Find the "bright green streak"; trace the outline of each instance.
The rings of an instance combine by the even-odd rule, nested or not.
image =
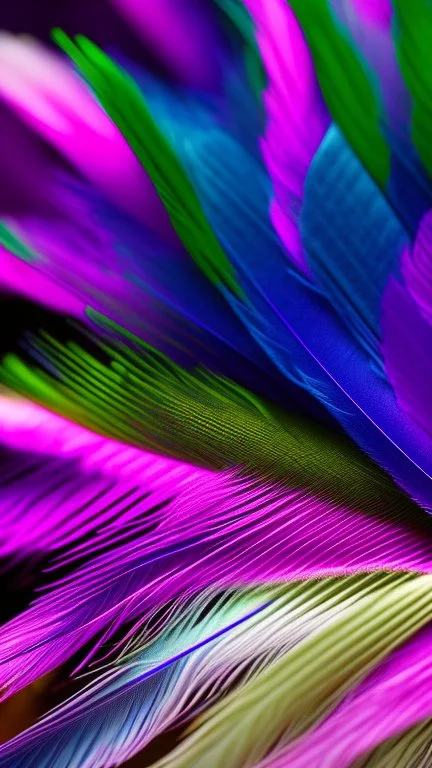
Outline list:
[[[202,209],[198,198],[177,156],[153,120],[142,94],[132,78],[95,45],[82,36],[77,36],[75,45],[61,30],[55,30],[53,34],[56,41],[74,62],[93,89],[103,107],[125,137],[133,151],[149,175],[179,237],[194,260],[208,279],[217,285],[223,284],[236,294],[241,296],[241,290],[236,281],[233,267],[219,243]]]
[[[23,241],[19,238],[0,220],[0,244],[4,246],[5,248],[16,256],[28,262],[33,262],[39,259],[38,258],[37,254],[27,247]]]
[[[380,128],[381,110],[379,100],[372,87],[366,68],[344,30],[333,17],[326,0],[289,0],[304,33],[312,54],[323,96],[333,118],[373,179],[382,187],[387,184],[390,172],[390,152]]]
[[[395,16],[394,35],[399,64],[405,82],[413,97],[412,128],[412,136],[413,142],[428,172],[432,175],[432,147],[431,140],[432,108],[432,5],[430,0],[393,0]]]
[[[29,365],[9,354],[0,366],[0,378],[4,384],[54,409],[95,430],[127,442],[210,468],[226,468],[236,466],[290,483],[294,487],[307,488],[317,494],[365,511],[377,508],[395,520],[399,516],[418,514],[418,510],[384,473],[347,440],[295,414],[284,412],[232,382],[200,369],[190,372],[183,370],[163,355],[129,336],[128,341],[135,346],[112,346],[99,342],[103,355],[110,361],[104,364],[77,343],[63,344],[47,333],[43,333],[31,342],[38,355],[38,366]],[[103,318],[95,318],[103,325]]]

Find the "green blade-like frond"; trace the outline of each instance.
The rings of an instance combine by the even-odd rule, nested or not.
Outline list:
[[[412,126],[412,138],[416,148],[428,172],[432,175],[432,149],[430,137],[430,128],[432,116],[432,84],[430,74],[432,66],[432,4],[427,0],[392,0],[395,14],[394,34],[399,64],[404,79],[413,99]]]
[[[2,246],[16,256],[27,262],[33,262],[39,260],[38,255],[30,248],[26,244],[22,239],[15,234],[6,223],[0,220],[0,246]]]
[[[335,121],[374,180],[381,186],[385,186],[389,178],[390,170],[390,151],[380,127],[381,110],[379,100],[374,90],[365,65],[343,28],[338,24],[332,13],[326,0],[288,0],[292,7],[302,28],[313,57],[322,94]]]
[[[77,335],[77,341],[62,343],[51,334],[42,332],[27,342],[32,351],[26,360],[12,353],[6,356],[0,368],[0,379],[7,386],[97,431],[123,441],[207,467],[220,469],[235,466],[288,482],[294,487],[307,488],[321,496],[367,510],[385,510],[393,516],[400,514],[417,518],[419,510],[381,469],[365,456],[347,439],[299,415],[282,410],[227,379],[214,375],[202,368],[185,371],[163,355],[129,334],[129,343],[135,342],[135,346],[109,345],[92,337],[93,352],[85,348],[85,337]]]
[[[60,30],[56,30],[53,37],[74,62],[93,89],[103,107],[125,137],[133,151],[149,175],[179,237],[196,263],[208,278],[217,285],[222,284],[240,296],[241,291],[235,278],[234,270],[216,237],[203,211],[195,191],[174,151],[157,126],[145,102],[144,96],[132,78],[98,47],[82,36],[78,36],[75,43]]]

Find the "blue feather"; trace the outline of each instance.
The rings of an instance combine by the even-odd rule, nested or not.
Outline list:
[[[265,173],[240,145],[221,131],[213,131],[197,146],[191,148],[186,159],[188,169],[210,221],[237,270],[239,282],[249,300],[240,307],[239,301],[226,291],[227,298],[257,340],[284,374],[319,398],[348,433],[368,454],[385,468],[416,499],[428,509],[432,508],[432,446],[427,436],[401,413],[392,389],[372,367],[370,360],[338,318],[325,297],[292,268],[271,227],[268,216],[270,184]]]
[[[409,241],[408,236],[382,193],[365,170],[337,127],[333,125],[329,129],[312,162],[306,181],[304,199],[300,221],[301,235],[313,275],[318,285],[380,371],[384,372],[379,351],[381,298],[390,275],[398,271],[400,256]]]

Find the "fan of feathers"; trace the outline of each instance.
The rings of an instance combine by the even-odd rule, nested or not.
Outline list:
[[[432,1],[424,0],[102,0],[36,3],[16,0],[0,10],[0,589],[0,768],[382,768],[431,768],[432,752]]]

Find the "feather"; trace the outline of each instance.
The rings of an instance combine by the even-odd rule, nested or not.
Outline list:
[[[118,480],[126,479],[130,481],[145,482],[151,477],[152,489],[169,480],[170,471],[175,473],[179,482],[194,476],[205,477],[208,471],[140,450],[100,436],[29,401],[7,394],[0,394],[0,443],[13,451],[42,458],[58,458],[76,463],[78,472],[94,472]]]
[[[135,229],[132,223],[126,220],[112,221],[105,226],[109,213],[96,201],[87,201],[80,189],[68,189],[66,183],[58,184],[58,198],[63,200],[66,215],[53,222],[44,218],[20,218],[13,221],[12,229],[3,227],[0,238],[11,252],[19,256],[32,248],[33,258],[30,266],[37,270],[32,292],[36,299],[44,298],[43,288],[50,285],[64,313],[74,299],[80,310],[80,319],[91,323],[91,312],[107,314],[114,322],[121,323],[130,331],[170,352],[175,357],[175,348],[188,346],[191,357],[199,355],[196,348],[210,350],[220,344],[228,346],[225,352],[227,360],[237,354],[262,367],[266,365],[265,357],[227,307],[223,299],[182,251],[168,246],[141,227]],[[10,256],[11,270],[23,270],[22,266]],[[98,222],[99,206],[102,211]],[[78,227],[74,217],[79,219]]]
[[[85,305],[70,290],[57,285],[49,278],[34,269],[34,265],[25,261],[27,250],[21,240],[19,250],[24,246],[23,258],[17,257],[14,253],[0,245],[0,288],[8,293],[21,295],[33,301],[37,301],[56,312],[80,319],[85,319]],[[10,241],[11,234],[14,241],[11,245],[12,249],[16,248],[17,238],[10,232],[5,232],[5,228],[0,224],[0,242]]]
[[[285,374],[287,370],[283,355],[274,356],[275,344],[285,349],[303,368],[302,376],[303,382],[314,382],[313,394],[319,394],[321,379],[321,397],[349,432],[370,455],[381,463],[417,499],[426,506],[430,507],[430,447],[425,437],[415,430],[415,426],[402,420],[394,396],[377,377],[322,304],[308,295],[309,289],[301,284],[287,269],[285,261],[274,246],[271,251],[273,267],[271,273],[268,268],[269,251],[262,250],[266,255],[265,273],[259,255],[252,264],[249,251],[233,249],[228,241],[228,252],[238,271],[242,269],[243,287],[238,290],[238,280],[233,283],[232,269],[227,273],[225,255],[219,245],[213,256],[207,250],[205,267],[201,256],[195,257],[208,276],[214,277],[221,268],[225,277],[217,283],[233,289],[234,295],[246,291],[250,300],[253,296],[255,309],[270,315],[270,326],[265,329],[266,336],[273,336],[279,322],[274,310],[283,305],[283,324],[279,331],[280,341],[264,339],[265,348]],[[203,186],[202,175],[212,158],[202,141],[198,152],[194,151],[194,182],[212,198],[207,198],[206,213],[217,194],[217,205],[220,206],[219,192],[215,186],[216,175],[212,174],[213,189]],[[96,49],[84,43],[86,55],[112,77],[120,88],[119,93],[130,93],[130,88],[117,68],[110,68],[109,60],[100,57]],[[224,156],[218,155],[218,175],[222,182],[222,162],[226,167],[233,156],[229,142],[223,141]],[[79,49],[71,47],[62,37],[62,42],[73,56],[77,57],[90,78],[94,77]],[[259,280],[261,293],[268,294],[268,305],[258,305],[252,280]],[[226,245],[227,239],[212,211],[211,222],[220,240]],[[230,184],[238,174],[239,162],[237,149],[234,156],[236,173],[230,172]],[[288,291],[292,296],[292,306],[287,307],[284,298]],[[286,348],[288,329],[293,335],[290,346]],[[254,165],[254,179],[259,179],[259,168]],[[263,338],[262,330],[257,331],[255,327],[255,338]],[[324,332],[317,338],[315,330],[318,326]],[[248,167],[252,161],[244,158],[244,168]],[[338,344],[341,353],[336,355],[334,346]],[[231,303],[239,312],[235,297]],[[242,185],[242,198],[248,185]],[[227,191],[224,187],[224,211]],[[193,218],[189,220],[197,234]],[[116,109],[114,102],[110,101],[111,109]],[[198,180],[196,174],[198,169],[202,178]],[[224,214],[223,227],[228,223]],[[235,196],[232,204],[239,205]],[[143,162],[149,171],[148,160]],[[202,165],[197,169],[198,158]],[[253,320],[250,329],[257,323]],[[256,234],[251,230],[251,238]],[[314,336],[310,338],[312,328]]]
[[[215,607],[202,614],[211,596],[205,594],[151,644],[142,650],[137,650],[106,671],[80,694],[52,712],[34,727],[0,749],[0,766],[30,766],[35,758],[42,767],[54,766],[60,758],[63,767],[113,765],[125,760],[177,722],[185,721],[238,684],[259,676],[265,668],[303,642],[350,608],[361,595],[377,587],[369,577],[311,582],[284,588],[269,585],[266,589],[237,592],[230,598],[219,599]],[[80,745],[78,752],[73,748],[76,743]],[[195,617],[198,610],[202,618]]]
[[[395,17],[394,34],[400,69],[413,100],[412,121],[412,139],[419,155],[430,176],[432,172],[432,156],[430,148],[428,125],[430,117],[430,90],[431,86],[427,75],[431,52],[431,10],[427,0],[415,0],[409,9],[403,0],[393,0],[394,13]]]
[[[432,187],[428,128],[431,12],[427,0],[356,0],[163,0],[158,4],[113,0],[111,13],[130,24],[144,48],[137,60],[114,30],[109,54],[82,35],[74,40],[58,29],[53,37],[66,58],[37,42],[0,34],[0,126],[5,134],[0,219],[1,314],[0,391],[0,581],[6,592],[0,623],[0,717],[6,718],[0,763],[5,768],[113,768],[132,759],[155,768],[283,768],[428,766],[431,760],[430,694],[432,457],[430,336],[429,233]],[[16,702],[32,700],[41,679],[38,721],[10,723]],[[67,29],[87,29],[73,19]]]
[[[80,48],[59,31],[55,31],[55,39],[90,79],[98,92],[98,97],[109,114],[115,116],[118,127],[127,137],[131,147],[149,174],[159,195],[167,209],[172,223],[181,240],[208,278],[217,284],[221,282],[231,287],[236,293],[237,289],[231,266],[207,222],[195,193],[181,165],[156,125],[134,81],[115,65],[111,59],[85,38],[79,38]],[[130,109],[145,127],[145,142],[134,131],[127,118]],[[119,99],[124,107],[119,111]],[[183,207],[188,211],[188,216],[184,215]]]
[[[130,505],[140,494],[118,501],[126,505],[123,522],[121,516],[122,507],[108,509],[101,521],[107,523],[89,545],[71,547],[56,566],[79,564],[68,576],[59,579],[26,611],[3,627],[0,639],[0,684],[8,695],[66,660],[91,640],[95,652],[121,625],[133,620],[135,629],[170,600],[184,601],[187,597],[211,585],[225,588],[292,579],[390,568],[429,571],[430,554],[408,529],[366,519],[350,527],[352,517],[343,511],[330,513],[326,522],[325,507],[297,493],[262,487],[254,483],[221,477],[192,483],[151,516],[142,517],[142,513],[151,508],[151,498],[144,508],[138,503],[130,514]],[[340,532],[335,541],[328,536],[335,526]],[[310,510],[315,510],[310,526],[305,521]],[[155,499],[160,505],[164,498],[160,492]],[[147,530],[152,524],[157,526],[153,534]],[[110,522],[113,514],[118,516],[114,525]],[[89,561],[80,567],[83,557]],[[367,543],[361,544],[362,532]]]
[[[48,149],[29,127],[21,120],[11,108],[0,98],[0,129],[3,141],[0,146],[0,160],[2,168],[3,180],[0,198],[0,212],[1,216],[17,215],[30,212],[48,215],[58,211],[51,184],[49,182],[49,170],[53,164],[53,160]]]
[[[236,270],[246,267],[239,259],[247,258],[247,269],[243,282],[243,290],[238,287],[231,265],[228,270],[226,257],[218,242],[217,248],[208,249],[204,257],[196,251],[196,246],[191,246],[191,254],[209,277],[227,289],[232,288],[234,297],[232,306],[236,306],[235,297],[242,294],[246,285],[250,300],[250,278],[260,278],[264,295],[267,289],[263,278],[271,279],[271,293],[269,297],[271,309],[271,325],[274,326],[276,320],[274,310],[288,289],[294,301],[293,308],[295,314],[300,310],[302,320],[308,319],[308,327],[295,328],[287,315],[289,307],[284,309],[283,339],[286,345],[286,325],[295,335],[288,349],[292,357],[306,357],[302,379],[318,382],[324,377],[324,387],[326,402],[339,417],[352,436],[400,482],[403,477],[404,487],[426,506],[430,505],[429,469],[428,462],[430,448],[420,434],[415,433],[415,447],[411,436],[414,426],[402,422],[395,402],[391,403],[391,394],[383,391],[379,381],[371,381],[369,386],[364,386],[364,380],[374,375],[359,357],[357,364],[362,371],[360,378],[353,373],[353,358],[357,353],[342,335],[340,339],[341,355],[335,360],[336,335],[340,333],[331,317],[325,318],[325,306],[319,320],[316,316],[319,305],[316,301],[313,307],[309,307],[310,297],[303,295],[307,289],[293,283],[285,263],[279,263],[277,251],[273,249],[275,266],[270,275],[267,267],[265,276],[257,273],[258,263],[251,265],[250,253],[229,252],[231,258],[235,257]],[[117,68],[93,46],[82,41],[85,50],[84,54],[61,36],[61,42],[84,70],[93,82],[99,67],[116,85],[117,99],[113,99],[111,91],[105,105],[115,117],[119,108],[116,104],[121,94],[126,98],[132,98],[138,108],[138,94]],[[327,323],[326,334],[327,340],[331,340],[331,360],[326,360],[325,347],[321,344],[319,353],[315,353],[307,339],[311,320],[315,329],[317,322],[324,328]],[[142,153],[142,145],[140,151],[145,166],[160,192],[154,173],[149,168],[150,157],[155,151],[155,145],[149,142],[147,146],[147,160]],[[192,224],[196,238],[198,234],[196,219],[191,217],[192,209],[187,220],[182,213],[182,232],[186,221],[188,230]],[[194,158],[195,164],[199,156],[205,169],[211,156],[206,151],[206,163],[202,162],[205,145],[201,142],[198,155],[195,149]],[[212,215],[211,221],[219,238],[226,244],[226,236],[222,236],[218,224]],[[176,165],[183,183],[186,178],[181,164],[176,159]],[[197,198],[194,191],[192,197],[188,194],[196,214]],[[208,222],[200,206],[200,215],[207,231]],[[349,350],[351,369],[347,369],[347,345]],[[366,391],[368,392],[368,404],[360,402]],[[356,392],[351,388],[361,381],[363,386]],[[139,108],[145,111],[147,121],[149,116],[140,98]],[[412,457],[410,471],[406,465],[407,457]],[[273,352],[274,342],[271,347],[266,343],[265,350]],[[375,396],[375,408],[370,396],[371,390]],[[386,413],[383,412],[383,401],[386,397]],[[230,158],[230,154],[223,158],[225,165]],[[313,347],[322,340],[314,338]],[[281,367],[280,357],[274,361]],[[314,395],[320,389],[315,384]],[[275,333],[273,327],[265,332]],[[335,364],[340,367],[338,373],[334,368]],[[386,421],[385,425],[379,422],[384,417]],[[260,173],[256,167],[255,179]],[[301,351],[299,345],[296,337],[300,337]],[[221,167],[219,162],[218,172],[221,176]],[[236,169],[238,169],[238,160],[236,156]],[[275,285],[276,274],[279,281]],[[328,390],[333,390],[329,398]],[[91,60],[93,69],[88,66]],[[231,174],[230,181],[236,176]],[[181,238],[186,242],[184,233]],[[286,365],[282,369],[286,374]],[[123,130],[128,131],[126,124]],[[97,82],[101,82],[99,74]],[[195,185],[197,180],[194,174]]]
[[[285,485],[263,483],[229,474],[200,474],[194,469],[185,487],[179,487],[171,500],[174,488],[167,474],[168,500],[161,485],[155,500],[149,497],[138,503],[144,490],[149,490],[145,476],[143,489],[134,480],[131,499],[127,498],[124,521],[136,532],[131,540],[121,534],[122,512],[127,483],[113,489],[114,498],[120,497],[120,508],[109,507],[108,517],[120,515],[116,524],[98,532],[90,544],[71,548],[61,561],[70,566],[84,556],[92,559],[40,598],[31,609],[2,630],[0,679],[5,685],[14,686],[14,669],[21,671],[15,679],[21,685],[65,659],[104,628],[153,612],[160,603],[214,584],[227,587],[241,583],[265,583],[266,578],[289,579],[387,568],[429,571],[429,551],[424,541],[424,527],[429,525],[429,517],[411,519],[411,502],[379,471],[346,442],[286,414],[285,433],[270,409],[231,384],[202,376],[194,379],[170,366],[181,380],[169,379],[170,368],[161,371],[161,379],[151,378],[148,405],[141,399],[140,416],[153,448],[155,437],[161,438],[161,423],[168,424],[168,442],[175,434],[175,418],[191,425],[190,437],[183,433],[175,452],[185,451],[197,461],[193,418],[201,432],[201,463],[220,466],[228,462],[282,477]],[[149,534],[146,518],[141,522],[143,510],[151,511],[157,500],[159,507],[151,520],[158,523],[156,531]],[[181,402],[189,415],[187,421],[178,415]],[[173,481],[183,480],[183,474],[174,466]],[[27,670],[24,674],[21,654],[25,653]],[[15,659],[8,660],[10,646],[14,648]],[[115,390],[111,387],[110,401],[116,401]],[[211,398],[217,415],[211,418]],[[249,444],[244,446],[245,429],[249,435]],[[149,430],[156,416],[153,438]],[[102,409],[107,419],[107,404],[102,402]],[[224,407],[228,416],[225,424],[222,420]],[[325,439],[325,453],[319,449]],[[156,409],[152,417],[152,397]],[[61,623],[61,643],[57,642]],[[103,551],[108,540],[111,549]]]
[[[366,671],[396,648],[417,628],[424,626],[430,619],[430,609],[427,594],[430,588],[429,576],[420,578],[365,597],[329,626],[277,661],[260,676],[226,698],[223,705],[216,704],[195,722],[194,731],[168,756],[155,765],[166,767],[205,766],[210,753],[214,767],[253,766],[282,734],[292,740],[328,709],[334,707],[349,687],[364,676]],[[247,737],[252,731],[254,736],[253,742]],[[333,673],[329,685],[330,667]]]
[[[360,767],[367,766],[371,768],[391,768],[397,764],[406,765],[415,768],[427,768],[430,761],[431,753],[431,725],[427,722],[406,731],[400,736],[388,740],[382,744],[364,759],[358,761]]]
[[[286,662],[312,638],[318,641],[328,626],[337,637],[335,621],[341,623],[368,595],[380,598],[389,579],[382,576],[377,581],[367,577],[306,583],[297,586],[238,593],[228,600],[221,601],[200,620],[195,619],[196,610],[203,611],[204,597],[169,628],[152,644],[143,650],[135,651],[111,669],[105,671],[96,683],[90,683],[83,692],[55,710],[38,724],[0,749],[0,765],[26,767],[35,759],[46,768],[61,758],[63,767],[112,765],[125,760],[171,724],[199,711],[204,705],[214,701],[233,685],[233,672],[238,679],[241,669],[243,682],[259,680],[280,659]],[[392,669],[392,655],[384,665]],[[392,577],[396,590],[401,581]],[[379,666],[375,678],[381,674]],[[367,687],[367,679],[360,687]]]
[[[218,132],[216,142],[211,135],[188,160],[193,163],[194,179],[206,204],[206,211],[213,226],[236,268],[239,280],[249,300],[241,302],[226,292],[226,296],[245,324],[282,372],[319,399],[363,449],[378,462],[419,501],[429,507],[431,468],[430,463],[431,449],[425,436],[409,421],[403,418],[391,388],[371,366],[369,358],[347,332],[324,297],[312,286],[290,268],[262,212],[266,209],[268,198],[266,180],[256,162],[226,134]],[[225,214],[228,196],[233,214],[229,219]]]
[[[363,346],[377,368],[381,367],[379,348],[381,301],[384,290],[390,275],[397,270],[401,256],[408,243],[408,236],[388,203],[366,172],[336,127],[331,127],[312,161],[307,177],[305,195],[300,224],[302,238],[313,275],[317,283],[348,326],[359,344]]]
[[[56,310],[74,315],[94,328],[97,313],[107,314],[112,321],[120,323],[129,331],[154,344],[188,367],[198,360],[212,368],[236,377],[246,384],[260,382],[263,392],[273,391],[275,398],[295,397],[301,409],[317,408],[282,380],[213,285],[205,279],[189,257],[181,249],[168,246],[145,229],[106,205],[97,194],[92,194],[84,187],[63,176],[57,179],[56,198],[63,203],[64,214],[53,221],[46,218],[20,217],[0,226],[0,240],[4,245],[4,278],[10,287],[23,292],[23,285],[32,298]],[[23,283],[22,277],[28,276],[30,282]]]
[[[23,41],[2,31],[0,38],[0,62],[2,69],[0,92],[2,96],[32,128],[55,146],[81,172],[111,197],[117,205],[131,212],[159,232],[165,233],[169,226],[168,218],[151,184],[122,136],[93,99],[81,81],[67,66],[58,55],[50,52],[34,41]]]
[[[432,321],[432,287],[430,279],[432,251],[431,212],[428,212],[424,217],[420,225],[414,244],[412,248],[408,248],[403,252],[401,260],[401,271],[405,285],[411,296],[417,304],[420,311],[430,324]]]
[[[348,766],[383,742],[430,718],[432,712],[431,681],[432,669],[431,646],[431,631],[429,626],[392,654],[367,677],[349,697],[311,734],[301,738],[277,757],[263,763],[274,768],[281,768],[287,764],[297,768],[301,766],[319,766],[322,754],[328,754],[328,768]]]
[[[119,531],[128,526],[149,526],[156,523],[158,505],[165,503],[185,484],[197,477],[206,477],[207,472],[175,461],[143,452],[102,438],[31,405],[2,397],[0,401],[0,441],[10,447],[2,455],[0,512],[2,523],[0,542],[0,556],[11,567],[14,561],[29,558],[43,558],[77,545],[92,536],[97,539],[106,528]]]
[[[390,152],[380,126],[381,105],[372,83],[370,73],[343,28],[338,23],[325,0],[312,0],[306,4],[298,0],[289,0],[291,5],[303,30],[311,51],[324,99],[333,118],[371,176],[380,186],[384,186],[388,181],[390,170]]]
[[[375,26],[386,29],[390,26],[392,14],[392,8],[390,0],[354,0],[353,3],[359,15],[363,19]]]
[[[393,386],[401,408],[430,436],[432,432],[432,413],[430,397],[432,382],[432,367],[429,352],[432,342],[432,330],[430,324],[425,320],[407,291],[394,279],[388,285],[383,299],[382,320],[382,351],[389,378]]]
[[[269,82],[265,97],[265,104],[268,117],[266,135],[262,142],[262,152],[273,183],[275,197],[272,204],[271,214],[274,225],[289,254],[303,271],[308,272],[307,264],[298,232],[298,213],[301,207],[305,179],[311,161],[326,131],[329,121],[317,84],[311,58],[300,28],[292,11],[284,0],[248,0],[247,5],[256,24],[258,42]]]
[[[230,381],[213,375],[203,368],[189,373],[142,343],[137,350],[105,345],[93,338],[95,345],[91,352],[84,349],[84,336],[64,345],[48,333],[29,342],[27,360],[11,354],[4,359],[1,371],[4,383],[34,397],[51,408],[62,410],[65,415],[119,439],[208,467],[223,468],[240,465],[329,495],[334,499],[360,504],[371,498],[371,471],[375,474],[377,494],[381,485],[393,490],[392,497],[407,503],[406,497],[347,440],[293,413],[282,411]],[[352,474],[354,464],[357,481],[355,495],[346,492],[346,467]],[[107,357],[103,362],[95,355],[99,351]],[[322,440],[326,446],[326,452],[319,450]],[[337,452],[338,460],[333,462],[332,453]],[[248,444],[243,442],[247,432]]]

